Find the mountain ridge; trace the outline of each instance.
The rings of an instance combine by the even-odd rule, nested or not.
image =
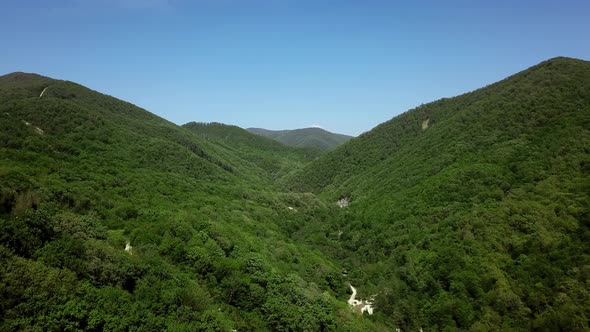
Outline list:
[[[385,135],[386,129],[396,118],[399,123],[403,118],[406,123],[401,126],[400,130],[404,130],[409,133],[416,135],[423,132],[421,127],[427,119],[428,121],[428,126],[432,127],[437,119],[424,111],[434,105],[439,105],[454,101],[458,98],[473,98],[475,103],[479,97],[477,93],[484,90],[484,94],[488,94],[489,88],[494,89],[506,82],[513,80],[517,80],[527,75],[544,66],[550,66],[556,63],[572,62],[580,64],[589,63],[588,61],[564,57],[556,57],[544,61],[525,70],[509,76],[502,80],[474,90],[458,96],[448,98],[444,98],[416,107],[398,115],[389,120],[378,125],[374,128],[360,135],[346,146],[353,144],[360,145],[363,140],[372,139],[379,133]],[[405,142],[397,142],[393,145],[388,143],[367,149],[362,149],[358,150],[364,154],[362,157],[355,157],[358,159],[366,158],[382,160],[389,157],[386,155]],[[309,181],[315,186],[300,189],[318,192],[319,185],[326,186],[327,184],[321,184],[322,182]],[[351,160],[351,161],[344,164],[348,167],[357,165],[357,161]],[[331,154],[321,158],[320,163],[330,158],[335,154]],[[336,168],[325,168],[335,172],[340,170]],[[414,118],[405,120],[410,116],[407,114],[414,115]],[[419,119],[415,119],[417,113],[423,113],[418,116]],[[414,121],[411,127],[409,121]],[[337,153],[344,154],[342,150]],[[395,134],[391,132],[389,135]]]
[[[318,148],[324,151],[329,151],[333,150],[354,137],[352,136],[341,134],[333,133],[321,128],[313,127],[307,127],[309,128],[304,128],[288,130],[271,130],[260,128],[247,128],[246,130],[255,134],[271,138],[282,143],[290,146]]]

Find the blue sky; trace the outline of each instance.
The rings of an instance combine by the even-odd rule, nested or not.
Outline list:
[[[590,60],[590,1],[450,1],[296,0],[57,0],[51,1],[3,0],[0,4],[0,74],[18,71],[33,72],[56,78],[75,81],[95,90],[129,101],[178,124],[193,121],[230,123],[243,127],[262,127],[270,129],[289,129],[316,125],[336,132],[357,135],[415,106],[444,97],[450,97],[487,85],[551,57],[566,56]]]

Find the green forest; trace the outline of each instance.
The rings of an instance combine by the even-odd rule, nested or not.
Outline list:
[[[0,77],[0,331],[396,331],[586,331],[590,325],[590,62],[556,57],[474,92],[425,104],[394,118],[328,152],[318,148],[288,146],[232,125],[192,122],[179,126],[136,106],[73,83],[20,72]],[[363,300],[373,298],[374,315],[362,314],[347,305],[353,284]]]

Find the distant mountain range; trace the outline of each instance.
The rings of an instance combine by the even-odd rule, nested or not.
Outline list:
[[[273,181],[291,171],[297,170],[310,161],[319,157],[323,152],[317,148],[299,147],[288,146],[270,138],[257,135],[237,126],[213,122],[213,123],[191,122],[181,125],[195,134],[204,140],[214,143],[219,147],[223,147],[229,153],[241,158],[244,163],[242,167],[249,163],[256,167],[258,174],[269,176]]]
[[[290,130],[270,130],[259,128],[247,128],[247,130],[255,134],[271,138],[286,145],[297,147],[317,148],[325,151],[329,151],[333,150],[340,145],[350,140],[352,136],[334,133],[315,127],[309,127],[311,128],[306,128]]]

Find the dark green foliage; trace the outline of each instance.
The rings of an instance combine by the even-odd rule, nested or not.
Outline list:
[[[259,128],[248,128],[247,130],[255,134],[262,136],[267,137],[289,146],[304,148],[309,148],[318,149],[324,151],[331,151],[351,139],[353,137],[347,135],[332,133],[320,128],[311,127],[313,128],[306,128],[290,130],[278,130],[278,131]]]
[[[18,254],[24,257],[31,257],[35,251],[48,242],[55,239],[56,235],[53,226],[53,221],[48,215],[47,211],[43,210],[36,210],[28,209],[23,216],[15,215],[9,219],[0,219],[0,237],[1,243]]]

